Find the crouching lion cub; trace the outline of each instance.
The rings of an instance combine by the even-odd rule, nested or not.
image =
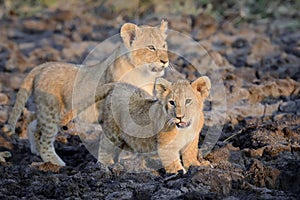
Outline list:
[[[106,165],[110,165],[114,163],[114,157],[116,147],[124,150],[141,153],[148,153],[157,152],[162,163],[167,173],[176,173],[180,170],[186,171],[190,166],[208,165],[207,161],[200,163],[197,158],[198,154],[198,147],[199,135],[204,123],[203,107],[203,103],[208,95],[211,87],[209,77],[203,76],[191,83],[185,80],[181,80],[171,83],[162,78],[158,78],[154,86],[154,91],[155,97],[151,97],[143,90],[131,85],[123,83],[118,83],[106,84],[96,91],[96,100],[104,98],[104,106],[100,113],[102,121],[103,133],[101,136],[98,154],[98,161]],[[72,114],[76,114],[75,110]]]

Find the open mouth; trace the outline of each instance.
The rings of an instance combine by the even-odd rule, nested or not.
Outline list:
[[[177,128],[186,128],[190,126],[191,122],[191,120],[187,122],[185,122],[181,121],[177,123],[176,124]]]
[[[164,67],[154,67],[150,70],[153,72],[162,72],[164,69]]]

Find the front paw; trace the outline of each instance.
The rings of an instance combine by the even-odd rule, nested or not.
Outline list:
[[[184,173],[185,175],[186,171],[183,166],[179,163],[174,163],[170,164],[171,165],[165,167],[166,173],[172,174],[176,174],[180,172],[178,171],[183,171],[183,175]]]
[[[203,160],[199,161],[196,159],[192,159],[194,160],[191,160],[184,162],[184,165],[187,170],[190,166],[194,166],[198,167],[203,166],[207,166],[212,167],[211,163],[209,161]]]
[[[41,171],[47,172],[50,171],[56,173],[58,173],[63,166],[51,163],[52,162],[34,162],[30,165],[37,169]]]

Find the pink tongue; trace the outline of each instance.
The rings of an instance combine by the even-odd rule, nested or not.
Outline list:
[[[181,122],[180,121],[179,126],[185,126],[187,124],[185,122]]]

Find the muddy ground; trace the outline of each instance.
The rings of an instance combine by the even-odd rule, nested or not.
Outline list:
[[[129,21],[141,24],[156,25],[163,18],[169,20],[169,28],[185,34],[197,41],[208,52],[195,59],[193,64],[202,69],[213,78],[216,73],[220,76],[220,85],[212,84],[213,92],[207,102],[205,110],[206,124],[202,133],[203,137],[216,126],[222,127],[222,134],[213,149],[205,158],[210,161],[213,167],[191,168],[187,174],[171,175],[165,174],[163,170],[136,172],[128,172],[122,165],[108,169],[96,163],[96,159],[89,153],[77,135],[62,133],[55,143],[57,152],[67,165],[56,172],[39,170],[33,163],[41,162],[40,158],[30,153],[26,132],[27,121],[34,111],[34,102],[30,99],[16,129],[22,139],[14,144],[0,131],[0,151],[8,151],[13,155],[0,164],[0,199],[182,199],[300,199],[300,94],[300,27],[296,1],[289,1],[285,5],[281,0],[275,4],[258,5],[260,1],[247,1],[251,4],[221,3],[215,0],[210,3],[196,4],[190,9],[183,4],[165,5],[154,3],[127,4],[115,8],[111,0],[104,4],[95,2],[83,3],[76,4],[32,6],[32,14],[28,6],[3,3],[1,8],[0,39],[0,127],[5,123],[15,100],[16,93],[24,77],[34,66],[47,61],[60,61],[81,64],[90,51],[100,42],[117,33],[122,24]],[[199,74],[188,60],[170,53],[170,60],[181,74],[192,81]],[[177,40],[173,46],[184,49],[184,40]],[[168,38],[168,43],[171,48],[174,40]],[[218,114],[222,107],[226,115]],[[194,55],[192,50],[186,54]],[[223,93],[219,89],[222,85]]]

